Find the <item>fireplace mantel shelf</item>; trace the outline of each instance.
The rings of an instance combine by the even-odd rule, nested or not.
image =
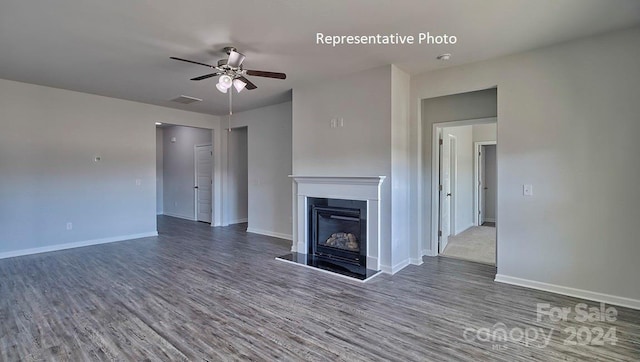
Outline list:
[[[386,176],[312,176],[292,175],[288,176],[293,179],[298,183],[307,183],[340,184],[380,184],[385,180]]]

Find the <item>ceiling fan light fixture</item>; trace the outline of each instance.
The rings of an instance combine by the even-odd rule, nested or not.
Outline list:
[[[225,87],[222,83],[218,83],[217,82],[216,87],[219,91],[223,93],[227,93],[228,87]]]
[[[233,81],[233,85],[238,93],[239,93],[245,88],[247,84],[243,81],[239,79],[234,79]]]
[[[219,84],[226,89],[230,88],[232,85],[233,80],[230,75],[224,74],[220,76],[218,83]]]

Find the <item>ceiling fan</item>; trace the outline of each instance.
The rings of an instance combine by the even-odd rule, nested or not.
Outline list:
[[[207,74],[190,79],[196,81],[198,81],[217,76],[221,76],[220,77],[216,86],[219,91],[226,93],[233,86],[239,92],[245,88],[252,90],[258,87],[244,76],[246,75],[279,79],[286,79],[286,74],[282,73],[256,70],[249,70],[243,69],[242,64],[245,58],[245,56],[237,51],[235,47],[225,47],[224,50],[228,55],[228,59],[222,59],[217,62],[217,65],[211,65],[195,61],[174,57],[169,57],[172,59],[204,66],[214,69],[213,73]]]

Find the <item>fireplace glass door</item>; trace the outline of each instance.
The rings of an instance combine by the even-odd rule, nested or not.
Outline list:
[[[312,210],[312,251],[315,255],[324,257],[340,259],[346,261],[356,264],[360,264],[362,243],[363,229],[363,223],[361,217],[361,210],[336,207],[314,206]]]

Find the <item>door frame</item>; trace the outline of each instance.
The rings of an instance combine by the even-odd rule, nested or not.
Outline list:
[[[479,185],[478,185],[480,174],[479,155],[482,149],[482,146],[489,145],[497,145],[497,141],[479,141],[474,143],[474,223],[476,226],[480,226],[482,221],[479,217],[480,205],[480,199],[481,195],[479,189]]]
[[[210,218],[209,222],[213,227],[214,213],[214,205],[213,201],[214,189],[214,177],[215,169],[213,153],[214,151],[212,143],[206,143],[204,144],[195,144],[194,147],[194,220],[198,222],[198,190],[196,189],[198,176],[198,164],[197,153],[198,147],[211,147],[211,153],[212,151],[211,160],[211,192],[212,196]]]
[[[431,183],[431,225],[438,225],[438,228],[432,227],[430,238],[431,251],[435,251],[435,256],[439,255],[439,237],[438,235],[440,222],[439,207],[440,202],[439,197],[440,157],[439,136],[442,132],[442,128],[484,124],[493,123],[497,123],[497,117],[490,117],[486,118],[481,118],[455,121],[432,123],[432,162]],[[498,241],[496,237],[496,246]]]
[[[456,236],[456,211],[455,196],[457,192],[457,165],[458,161],[457,154],[457,137],[452,134],[443,132],[441,129],[438,143],[440,152],[438,169],[439,175],[439,185],[443,186],[438,188],[439,192],[438,223],[439,225],[438,230],[443,232],[438,232],[438,253],[444,252],[448,243],[448,236]],[[448,230],[444,230],[442,217],[443,209],[442,205],[443,201],[448,203]],[[448,176],[447,180],[448,184],[445,184],[442,175],[445,169],[444,164],[448,167]],[[445,164],[444,151],[448,151],[448,164]]]
[[[438,214],[438,226],[437,231],[438,229],[437,254],[443,251],[448,241],[448,234],[440,232],[443,230],[443,218],[441,217],[442,213],[443,204],[442,200],[444,200],[443,195],[445,191],[443,186],[439,186],[444,184],[443,179],[444,151],[444,134],[443,129],[439,129],[437,135],[438,143],[437,147],[439,151],[438,158],[438,165],[437,163],[438,173],[438,206],[437,210]],[[450,214],[450,207],[449,212]]]

